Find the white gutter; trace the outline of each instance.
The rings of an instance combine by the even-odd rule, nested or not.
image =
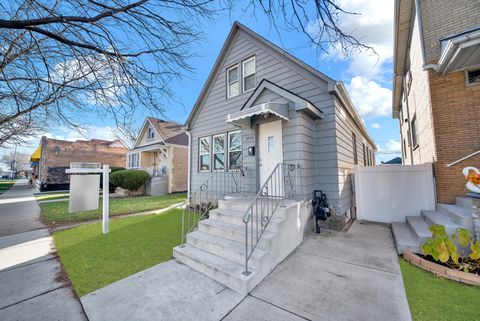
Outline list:
[[[191,196],[190,195],[191,185],[191,134],[189,131],[185,131],[188,137],[188,143],[189,141],[188,148],[188,167],[187,174],[188,178],[187,185],[187,197]]]

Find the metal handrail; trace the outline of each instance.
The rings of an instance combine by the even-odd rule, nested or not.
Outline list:
[[[478,154],[480,154],[480,150],[477,151],[472,153],[457,160],[447,165],[447,167],[450,167],[461,162]]]
[[[296,194],[295,188],[296,184],[296,165],[290,164],[278,163],[259,190],[254,199],[248,207],[243,216],[243,221],[245,225],[245,270],[242,274],[246,276],[251,273],[248,269],[248,263],[278,207],[285,205],[285,200],[293,198]]]
[[[181,246],[183,247],[186,242],[186,235],[195,230],[202,219],[206,218],[210,210],[218,206],[218,201],[227,195],[233,193],[243,193],[245,196],[245,173],[243,169],[233,171],[220,171],[212,173],[198,188],[187,197],[187,200],[176,206],[178,208],[182,208],[182,233]]]

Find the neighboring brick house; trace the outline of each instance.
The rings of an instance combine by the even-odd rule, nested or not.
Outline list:
[[[480,116],[480,1],[462,0],[453,1],[443,0],[395,0],[395,31],[393,117],[399,119],[402,142],[403,163],[407,165],[430,162],[434,164],[437,198],[441,203],[453,203],[456,197],[464,195],[466,191],[462,168],[469,166],[480,167],[480,127],[478,123]]]
[[[127,168],[134,169],[142,169],[148,172],[152,178],[147,185],[147,193],[152,194],[158,194],[178,192],[183,192],[187,190],[188,170],[188,137],[182,125],[177,123],[154,118],[152,117],[147,117],[142,126],[137,139],[132,149],[128,153],[126,164]],[[161,183],[162,179],[166,186],[164,192],[159,191],[155,192],[149,188],[149,184],[154,184],[156,180]]]
[[[125,167],[127,148],[120,140],[112,140],[114,141],[94,139],[87,141],[81,140],[73,141],[68,141],[48,138],[44,136],[41,139],[40,145],[32,156],[32,173],[37,177],[37,184],[41,191],[69,189],[69,176],[65,173],[65,169],[69,168],[72,162],[109,164],[112,167]]]

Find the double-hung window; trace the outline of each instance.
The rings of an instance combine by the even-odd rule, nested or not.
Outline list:
[[[357,142],[355,133],[352,133],[352,137],[353,151],[354,165],[358,164],[358,159],[357,146]]]
[[[137,153],[133,154],[129,154],[128,157],[128,168],[138,168],[139,166],[139,154]]]
[[[219,135],[214,135],[213,138],[213,170],[219,171],[223,171],[225,168],[225,137],[224,133]]]
[[[228,69],[227,70],[227,98],[230,98],[239,95],[240,90],[239,75],[239,70],[238,66],[235,66]]]
[[[210,165],[211,145],[211,137],[203,137],[205,138],[200,138],[199,155],[199,170],[202,171],[210,171]]]
[[[237,170],[241,169],[243,160],[242,157],[242,140],[241,131],[228,132],[228,164],[230,170]]]
[[[243,84],[243,92],[246,92],[254,89],[256,80],[255,79],[255,72],[256,68],[255,61],[255,57],[252,57],[242,62],[242,72],[243,78],[242,76],[243,81],[242,86]]]
[[[155,134],[155,133],[152,127],[149,127],[148,130],[148,134],[147,138],[148,137],[147,139],[149,140],[154,138]]]
[[[416,116],[414,116],[411,123],[412,135],[412,139],[413,147],[415,148],[419,143],[418,130],[417,125]]]

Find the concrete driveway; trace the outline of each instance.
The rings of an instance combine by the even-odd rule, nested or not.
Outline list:
[[[173,260],[160,264],[84,296],[81,300],[90,321],[111,320],[256,320],[272,320],[297,321],[304,320],[409,321],[411,318],[391,232],[388,226],[355,222],[348,233],[323,230],[321,235],[312,235],[245,298],[211,279]]]
[[[26,180],[22,180],[9,190],[0,196],[0,236],[0,265],[0,320],[53,320],[70,320],[74,321],[86,320],[83,308],[71,289],[58,259],[54,252],[52,237],[40,220],[40,209]]]
[[[396,321],[409,321],[411,318],[398,260],[389,226],[368,223],[360,224],[357,220],[347,233],[329,231],[324,229],[320,235],[312,235],[293,253],[272,272],[246,299],[226,316],[223,320],[307,320]]]

